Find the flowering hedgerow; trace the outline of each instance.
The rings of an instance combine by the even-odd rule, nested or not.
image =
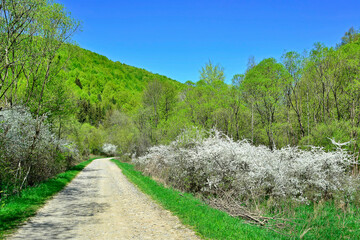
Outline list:
[[[169,145],[163,145],[152,147],[145,156],[132,160],[146,173],[157,176],[173,186],[186,191],[197,192],[204,194],[216,194],[219,190],[235,192],[239,198],[246,200],[270,197],[277,198],[291,198],[295,200],[304,202],[318,199],[322,197],[330,197],[333,193],[341,191],[348,193],[355,190],[347,186],[351,186],[352,177],[346,173],[352,162],[352,156],[339,148],[334,152],[325,152],[322,148],[314,147],[306,151],[293,146],[280,149],[272,150],[264,146],[254,146],[245,140],[236,142],[216,130],[208,132],[191,130],[185,132]],[[189,133],[194,136],[194,131],[196,136],[189,138]]]
[[[46,117],[44,116],[35,119],[26,108],[20,107],[13,108],[0,111],[0,182],[3,188],[11,188],[15,191],[19,190],[28,183],[36,183],[54,175],[69,166],[68,162],[77,157],[78,153],[76,147],[71,143],[65,140],[57,138],[56,135],[51,132],[50,127],[46,122]]]

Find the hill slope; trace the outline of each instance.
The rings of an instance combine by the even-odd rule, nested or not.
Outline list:
[[[150,81],[157,80],[161,82],[165,82],[180,88],[182,84],[165,76],[152,73],[148,71],[118,62],[113,62],[106,57],[90,51],[81,48],[77,46],[69,45],[62,51],[61,55],[66,58],[69,54],[71,56],[66,65],[65,70],[60,73],[59,77],[66,80],[67,89],[72,89],[78,102],[79,107],[88,108],[101,108],[103,112],[110,109],[117,109],[126,112],[132,111],[140,105],[142,92]],[[79,120],[83,121],[80,116]]]

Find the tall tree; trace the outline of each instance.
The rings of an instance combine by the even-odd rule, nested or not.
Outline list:
[[[345,31],[344,37],[343,35],[341,45],[343,45],[356,41],[360,39],[360,31],[355,29],[356,28],[352,27],[346,32]]]
[[[220,64],[214,65],[209,59],[209,62],[203,67],[202,68],[200,72],[200,81],[202,81],[210,85],[214,84],[219,81],[222,82],[225,80],[224,71],[223,67],[219,65]]]
[[[247,67],[246,72],[247,72],[256,66],[256,63],[255,58],[252,54],[251,56],[249,56],[247,64]]]
[[[57,55],[59,50],[70,38],[77,29],[79,25],[64,9],[62,5],[46,0],[2,0],[0,12],[0,101],[3,105],[8,106],[19,103],[24,103],[35,108],[37,113],[39,114],[43,99],[46,84],[59,72],[60,68],[61,57]],[[23,98],[20,98],[18,94],[19,88],[25,93]]]
[[[273,125],[276,120],[277,108],[280,106],[284,99],[284,91],[290,77],[283,65],[276,62],[274,58],[269,58],[262,61],[247,73],[244,80],[241,85],[243,93],[248,104],[253,104],[260,117],[263,124],[264,124],[268,139],[268,146],[272,149],[276,145],[273,133]]]
[[[287,85],[285,90],[285,94],[287,99],[288,113],[288,121],[290,125],[290,117],[289,108],[292,108],[296,115],[301,137],[305,137],[305,130],[304,125],[302,121],[302,105],[301,107],[302,99],[302,93],[300,85],[300,81],[302,76],[304,59],[299,53],[293,51],[285,53],[282,57],[282,60],[284,65],[291,77],[291,81],[289,81]]]
[[[159,122],[160,108],[160,103],[163,93],[163,87],[161,82],[157,80],[152,80],[154,81],[149,82],[146,89],[144,90],[143,97],[143,102],[144,104],[152,109],[152,120],[155,128],[156,128]]]

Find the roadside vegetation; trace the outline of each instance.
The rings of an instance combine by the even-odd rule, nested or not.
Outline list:
[[[171,144],[152,147],[145,156],[133,159],[132,163],[141,171],[166,185],[195,195],[211,206],[248,222],[279,233],[289,237],[302,237],[306,239],[318,239],[325,238],[330,239],[355,238],[359,235],[360,222],[356,219],[360,219],[360,179],[358,175],[352,175],[353,156],[338,145],[336,151],[327,152],[323,149],[314,147],[310,150],[302,150],[296,147],[289,147],[271,150],[264,146],[255,146],[246,141],[234,141],[217,130],[205,131],[193,128],[185,131]]]
[[[246,224],[242,221],[232,217],[225,213],[210,207],[202,201],[190,194],[178,191],[171,188],[167,188],[153,180],[149,177],[144,175],[140,172],[135,170],[133,165],[127,163],[123,163],[118,160],[111,160],[121,168],[124,175],[132,182],[138,186],[140,190],[149,195],[156,201],[179,217],[182,223],[189,226],[197,232],[200,236],[211,239],[235,239],[239,240],[244,239],[269,239],[269,237],[273,239],[282,239],[282,236],[275,233],[269,230]]]
[[[59,50],[70,41],[71,36],[77,31],[79,25],[62,6],[52,1],[42,0],[2,0],[0,4],[0,201],[6,200],[10,196],[19,194],[27,186],[36,184],[65,170],[79,161],[79,157],[75,146],[66,139],[62,139],[61,134],[54,131],[52,124],[53,118],[61,118],[65,105],[63,105],[65,95],[60,95],[62,92],[60,88],[61,82],[54,80],[66,60],[58,55]]]
[[[7,198],[0,201],[0,239],[2,239],[13,230],[17,228],[20,224],[26,221],[31,216],[35,215],[36,211],[45,204],[47,200],[63,189],[71,180],[75,178],[80,171],[81,171],[90,163],[96,158],[83,162],[71,168],[65,172],[59,174],[54,177],[49,179],[34,186],[23,189],[20,194],[13,196]]]

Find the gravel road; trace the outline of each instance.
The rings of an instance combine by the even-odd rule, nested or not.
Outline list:
[[[141,192],[128,181],[117,166],[108,159],[98,159],[89,164],[67,187],[46,204],[43,208],[39,210],[37,215],[32,218],[13,235],[9,239],[101,239],[193,239],[198,239],[194,232],[182,225],[176,217],[156,204],[147,196]]]

